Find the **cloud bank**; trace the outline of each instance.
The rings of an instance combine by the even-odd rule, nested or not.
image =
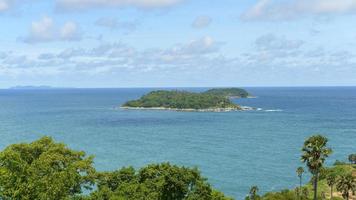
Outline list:
[[[27,0],[0,0],[0,14],[3,13],[4,13],[12,9],[16,9],[16,7],[20,6],[25,3],[29,1]]]
[[[309,15],[332,14],[339,14],[356,13],[356,0],[282,0],[258,0],[251,8],[242,15],[242,19],[247,20],[279,20],[294,19],[300,17]]]
[[[208,16],[201,16],[197,17],[194,21],[193,20],[192,27],[195,28],[199,29],[208,27],[212,22],[212,18]]]
[[[27,43],[39,43],[43,42],[64,41],[74,41],[81,40],[82,36],[80,31],[76,23],[71,21],[66,22],[66,23],[61,26],[56,26],[52,18],[48,17],[44,17],[38,21],[32,22],[29,35],[24,38],[23,41]]]
[[[177,4],[181,2],[183,0],[57,0],[56,4],[58,9],[65,10],[79,10],[104,7],[110,8],[115,7],[125,7],[129,6],[139,8],[156,8],[169,7]]]
[[[8,10],[10,6],[10,1],[8,0],[0,0],[0,12],[2,12]]]
[[[103,18],[99,18],[95,23],[96,26],[107,28],[111,30],[119,30],[129,33],[127,32],[132,32],[136,30],[140,23],[138,20],[134,21],[119,21],[118,19],[109,17],[101,17]]]

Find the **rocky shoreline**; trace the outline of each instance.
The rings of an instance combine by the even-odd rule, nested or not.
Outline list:
[[[226,108],[217,108],[199,109],[182,109],[174,108],[156,107],[148,107],[150,108],[144,107],[132,107],[122,106],[121,109],[132,110],[166,110],[170,111],[189,112],[229,112],[244,111],[248,111],[257,110],[254,108],[245,106]]]

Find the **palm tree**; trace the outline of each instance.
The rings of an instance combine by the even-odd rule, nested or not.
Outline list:
[[[356,154],[350,154],[348,158],[351,164],[356,164]]]
[[[313,176],[313,180],[314,200],[317,200],[317,196],[318,176],[321,168],[322,168],[326,158],[331,154],[332,150],[326,146],[328,141],[329,140],[325,137],[320,135],[314,135],[307,139],[304,143],[302,150],[303,153],[301,157],[301,161],[305,163],[312,174]]]
[[[257,195],[258,197],[257,193],[259,189],[257,186],[252,186],[250,189],[249,196],[250,194],[250,200],[257,200]]]
[[[299,178],[300,184],[298,195],[298,197],[302,198],[301,197],[300,192],[301,192],[302,186],[302,176],[304,172],[304,168],[302,167],[298,167],[296,171]]]
[[[349,174],[348,174],[340,176],[340,177],[337,182],[336,187],[339,192],[341,192],[344,199],[349,200],[349,192],[351,191],[355,191],[356,189],[356,181],[352,175],[351,173]]]
[[[336,178],[335,174],[331,174],[333,173],[330,174],[326,177],[327,183],[330,188],[330,196],[332,200],[333,197],[333,188],[336,182]]]

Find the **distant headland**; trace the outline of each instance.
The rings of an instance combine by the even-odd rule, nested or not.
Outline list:
[[[153,91],[141,97],[140,99],[128,101],[121,106],[121,108],[126,109],[160,110],[186,111],[199,112],[226,112],[230,111],[251,110],[252,108],[240,106],[232,102],[230,98],[247,98],[251,96],[246,90],[239,88],[217,88],[215,89],[211,89],[204,92],[199,93],[184,91],[179,91],[175,90],[171,91],[165,90],[161,90]]]
[[[33,86],[31,85],[27,86],[23,86],[19,85],[21,86],[16,86],[8,88],[8,89],[21,90],[31,90],[46,89],[54,89],[54,87],[44,85],[38,86]]]

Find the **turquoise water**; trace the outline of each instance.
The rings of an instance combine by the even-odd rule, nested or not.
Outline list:
[[[168,161],[180,165],[197,166],[215,187],[239,199],[243,199],[251,185],[258,185],[261,192],[294,187],[299,183],[294,171],[299,165],[300,148],[305,138],[314,133],[324,133],[330,140],[330,145],[335,151],[328,163],[333,163],[335,159],[346,160],[347,155],[356,152],[356,87],[339,87],[335,88],[246,88],[259,98],[234,100],[239,104],[261,108],[261,111],[218,113],[205,113],[161,111],[132,111],[117,109],[119,105],[127,100],[137,98],[152,89],[78,89],[44,90],[0,90],[0,148],[2,149],[9,144],[37,139],[44,135],[49,135],[59,141],[67,143],[71,148],[85,151],[96,156],[94,165],[101,170],[111,170],[130,165],[137,167],[150,163]],[[197,92],[203,89],[189,89]]]

